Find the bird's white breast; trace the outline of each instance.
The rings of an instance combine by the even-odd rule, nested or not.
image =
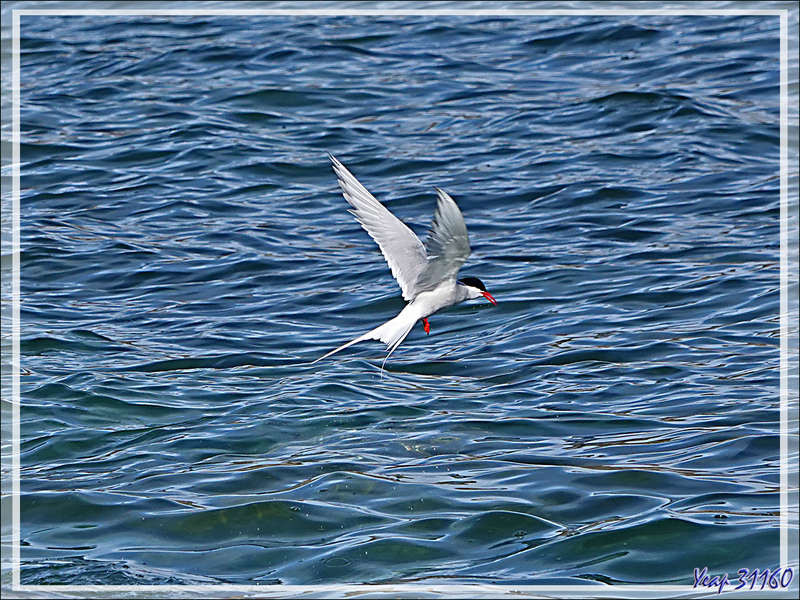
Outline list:
[[[424,318],[429,316],[440,310],[462,302],[468,298],[468,294],[464,286],[459,285],[451,280],[442,283],[432,290],[423,292],[416,296],[409,306],[413,306],[419,313],[419,319]]]

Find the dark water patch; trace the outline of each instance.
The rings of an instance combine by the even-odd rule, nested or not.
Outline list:
[[[571,47],[577,45],[586,45],[591,46],[597,43],[606,41],[619,42],[634,40],[647,40],[659,34],[659,28],[644,27],[631,24],[621,25],[609,25],[596,21],[588,27],[589,31],[584,30],[580,27],[574,27],[572,31],[566,31],[562,33],[546,35],[534,38],[523,43],[528,46],[549,48],[562,46]]]
[[[127,370],[148,372],[177,371],[191,369],[228,369],[245,366],[280,366],[281,362],[287,365],[297,362],[271,359],[267,359],[251,354],[245,354],[228,355],[200,358],[192,358],[164,360],[128,368]]]
[[[606,573],[602,577],[613,583],[646,583],[653,580],[687,584],[692,584],[693,564],[707,563],[710,571],[718,570],[730,560],[740,559],[748,553],[741,545],[747,534],[745,530],[730,529],[724,526],[712,525],[702,525],[678,519],[661,519],[653,522],[633,526],[622,530],[588,532],[584,535],[567,537],[496,562],[488,566],[496,573],[519,569],[522,563],[527,563],[529,569],[542,574],[547,572],[541,568],[552,561],[557,561],[559,556],[570,556],[575,565],[565,573],[572,576],[596,580],[599,573]],[[670,547],[670,539],[684,536],[688,530],[701,536],[704,541],[685,545],[680,552],[674,552],[671,557],[675,561],[659,568],[655,555],[664,553],[664,546]],[[705,552],[706,541],[719,539],[728,535],[735,536],[741,544],[717,549],[712,557]],[[773,543],[777,532],[759,531],[752,534],[762,543]],[[657,570],[659,574],[655,577],[646,575]]]
[[[27,355],[37,355],[50,352],[87,352],[91,353],[104,352],[124,352],[132,349],[102,336],[91,335],[87,336],[78,335],[73,332],[74,337],[79,338],[75,340],[67,340],[50,337],[42,337],[25,340],[20,340],[20,352]]]

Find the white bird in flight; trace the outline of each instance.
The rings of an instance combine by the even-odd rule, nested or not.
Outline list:
[[[402,291],[403,297],[408,303],[396,317],[326,354],[313,362],[322,360],[361,341],[379,340],[387,344],[389,351],[382,365],[407,336],[417,321],[422,320],[426,334],[431,330],[427,318],[436,312],[467,300],[483,297],[493,304],[498,304],[479,279],[472,277],[457,279],[458,272],[471,252],[466,225],[463,216],[455,202],[447,193],[436,187],[437,205],[433,221],[425,244],[403,223],[384,206],[334,157],[329,155],[345,199],[353,207],[350,211],[378,245]]]

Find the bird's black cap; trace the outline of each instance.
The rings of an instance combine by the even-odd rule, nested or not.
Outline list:
[[[462,284],[476,288],[482,291],[487,291],[485,285],[479,279],[472,277],[468,277],[457,280]]]

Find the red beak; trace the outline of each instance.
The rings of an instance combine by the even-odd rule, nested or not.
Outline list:
[[[483,291],[482,294],[486,299],[494,305],[497,305],[497,303],[490,293],[486,291]]]

